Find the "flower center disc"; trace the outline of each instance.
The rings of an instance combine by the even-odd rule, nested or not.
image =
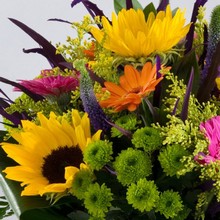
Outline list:
[[[79,147],[70,147],[64,146],[66,147],[59,147],[58,149],[54,150],[47,156],[43,158],[44,162],[42,166],[42,175],[46,178],[47,178],[50,184],[55,183],[64,183],[66,182],[64,177],[65,171],[65,167],[69,166],[73,166],[79,168],[81,163],[83,162],[83,156],[82,152]]]

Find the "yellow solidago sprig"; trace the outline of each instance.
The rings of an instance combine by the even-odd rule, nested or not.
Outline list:
[[[138,10],[132,9],[127,10],[123,9],[118,13],[118,17],[115,13],[112,13],[112,23],[110,23],[108,19],[104,17],[102,17],[101,21],[104,28],[101,30],[95,27],[91,28],[91,32],[96,40],[105,48],[115,53],[116,55],[124,57],[134,57],[138,58],[143,57],[153,56],[157,54],[170,52],[175,45],[186,35],[189,30],[190,24],[184,26],[185,22],[184,11],[178,9],[173,17],[171,9],[169,4],[165,11],[160,11],[155,15],[152,11],[146,20],[143,10],[139,9]]]
[[[72,28],[76,30],[77,36],[76,38],[73,38],[70,36],[67,37],[66,44],[58,44],[56,45],[57,49],[57,53],[62,54],[68,62],[72,63],[76,60],[74,59],[82,59],[86,57],[87,57],[85,51],[85,50],[89,50],[92,46],[93,45],[92,41],[86,36],[90,36],[89,34],[91,26],[91,25],[95,24],[94,23],[89,15],[85,15],[87,16],[84,16],[82,21],[80,22],[73,22],[72,24]]]

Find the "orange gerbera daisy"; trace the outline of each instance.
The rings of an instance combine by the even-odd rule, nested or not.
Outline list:
[[[120,85],[116,85],[115,83],[109,82],[105,82],[104,84],[106,88],[110,93],[110,97],[105,100],[100,101],[100,106],[107,108],[113,108],[117,112],[126,109],[130,111],[134,111],[138,107],[141,102],[141,99],[149,95],[153,90],[154,92],[156,85],[163,79],[162,75],[160,78],[156,79],[156,65],[153,66],[151,62],[147,62],[143,67],[141,73],[131,65],[126,65],[124,69],[124,75],[121,76],[119,80]]]

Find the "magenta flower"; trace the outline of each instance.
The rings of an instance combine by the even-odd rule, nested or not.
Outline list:
[[[79,81],[77,77],[75,76],[65,76],[60,75],[56,76],[50,76],[42,78],[39,78],[31,80],[20,80],[20,84],[22,85],[31,91],[37,94],[44,96],[55,96],[59,97],[61,94],[66,93],[67,93],[76,89],[79,85]],[[18,89],[14,89],[17,90],[18,92]]]
[[[208,164],[217,160],[220,160],[220,116],[216,116],[200,124],[200,129],[205,135],[208,139],[209,140],[208,153],[207,155],[202,152],[199,153],[195,158],[195,160],[202,164]]]

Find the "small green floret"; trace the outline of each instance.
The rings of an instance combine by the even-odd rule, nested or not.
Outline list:
[[[154,181],[148,181],[145,179],[140,179],[137,183],[137,184],[132,183],[129,187],[127,191],[127,197],[128,203],[132,205],[135,209],[137,209],[142,212],[147,211],[151,211],[156,205],[158,201],[159,197],[159,193],[155,184]]]
[[[160,212],[160,214],[164,215],[166,219],[173,218],[178,215],[178,214],[182,209],[183,211],[184,206],[182,205],[182,201],[180,196],[178,192],[174,192],[171,190],[166,190],[168,191],[164,191],[160,196],[159,201],[157,205],[156,211]]]
[[[159,132],[156,128],[150,127],[146,127],[136,130],[136,131],[133,135],[132,143],[134,144],[136,148],[142,148],[147,152],[151,152],[157,149],[161,146],[162,142],[162,139]]]
[[[130,114],[128,115],[124,115],[119,118],[115,121],[115,124],[124,129],[129,131],[133,131],[137,129],[137,127],[136,127],[138,123],[138,122],[137,118],[135,114]],[[123,135],[117,128],[113,127],[112,127],[111,131],[112,133],[112,137],[121,137]]]
[[[84,197],[84,195],[87,190],[87,189],[92,183],[94,179],[94,176],[92,172],[88,169],[81,169],[80,171],[75,174],[72,186],[71,193],[79,199],[83,199]]]
[[[152,167],[151,161],[148,155],[144,152],[140,150],[136,150],[131,148],[126,149],[128,150],[124,150],[117,156],[113,165],[117,174],[117,178],[119,182],[123,185],[128,185],[132,183],[137,182],[139,179],[144,178],[150,175],[152,171],[151,167]]]
[[[112,150],[112,143],[108,142],[109,141],[98,140],[89,144],[85,150],[84,155],[84,161],[89,164],[90,168],[95,170],[99,170],[111,160],[112,158],[113,151]]]
[[[102,218],[104,218],[106,213],[111,205],[112,198],[112,194],[109,188],[106,187],[105,184],[102,184],[101,186],[97,183],[90,185],[85,193],[85,198],[84,202],[85,206],[88,210],[89,214],[97,219]]]
[[[185,156],[189,155],[189,152],[182,147],[182,146],[178,144],[173,144],[175,145],[170,145],[160,152],[158,159],[159,160],[164,172],[167,174],[165,175],[171,176],[178,175],[177,172],[184,168],[184,164],[181,161],[181,159]]]

